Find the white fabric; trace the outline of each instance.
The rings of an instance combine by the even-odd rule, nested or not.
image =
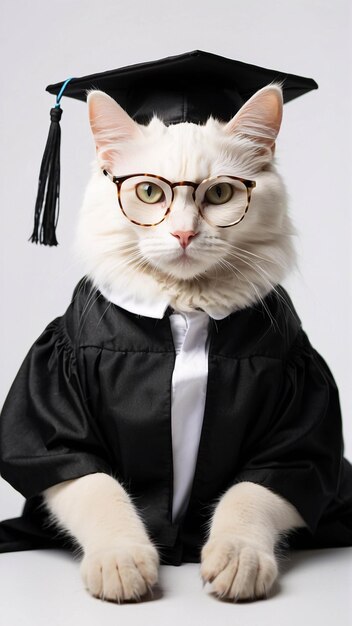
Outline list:
[[[176,358],[172,381],[172,402],[171,419],[174,480],[173,493],[173,521],[177,520],[185,511],[189,498],[193,480],[204,413],[208,371],[208,358],[209,344],[208,337],[209,315],[202,311],[195,311],[191,313],[173,313],[170,317],[170,321],[176,354]],[[161,319],[170,303],[161,295],[160,299],[140,300],[133,294],[113,292],[99,289],[106,299],[130,312],[139,315]]]
[[[167,297],[161,295],[159,299],[152,298],[148,299],[147,298],[141,299],[137,293],[131,293],[121,290],[118,292],[113,292],[102,286],[99,290],[106,299],[116,305],[130,312],[138,315],[160,319],[162,319],[169,305],[169,301]]]
[[[173,521],[177,520],[184,513],[188,503],[192,485],[204,414],[208,369],[208,333],[209,317],[206,313],[199,311],[191,313],[173,313],[170,317],[171,326],[176,353],[176,358],[172,381],[172,412],[171,410],[174,485],[173,490]]]

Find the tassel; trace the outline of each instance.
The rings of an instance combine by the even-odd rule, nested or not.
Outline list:
[[[54,246],[58,245],[56,237],[56,228],[59,215],[60,197],[60,155],[61,133],[60,122],[62,114],[62,110],[60,106],[60,101],[67,84],[71,79],[70,77],[63,85],[56,99],[56,106],[50,110],[50,115],[51,123],[42,161],[39,176],[38,190],[35,208],[34,227],[30,240],[33,243],[39,243],[45,245]]]

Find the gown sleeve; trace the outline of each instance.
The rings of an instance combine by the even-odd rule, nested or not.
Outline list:
[[[330,370],[322,358],[313,348],[303,330],[301,328],[283,364],[282,382],[277,409],[267,426],[265,433],[261,433],[260,440],[253,443],[240,473],[236,478],[236,482],[249,481],[261,484],[284,498],[294,505],[305,521],[310,532],[314,534],[322,517],[335,507],[341,496],[340,484],[344,469],[342,428],[338,392]]]
[[[43,490],[60,482],[91,473],[102,472],[110,473],[110,468],[105,456],[104,446],[85,401],[78,374],[74,351],[61,318],[57,318],[45,330],[30,350],[21,367],[5,402],[0,421],[0,470],[3,477],[26,498],[40,494]]]

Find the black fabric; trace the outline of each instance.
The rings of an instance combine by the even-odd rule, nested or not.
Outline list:
[[[192,122],[203,123],[211,116],[227,122],[256,91],[274,81],[282,82],[284,102],[287,102],[309,91],[318,87],[314,80],[241,62],[205,52],[196,50],[191,52],[82,77],[71,79],[64,91],[65,96],[85,101],[89,90],[98,89],[107,93],[113,98],[139,123],[147,123],[155,113],[166,123]],[[65,81],[47,86],[47,92],[58,95]]]
[[[280,287],[267,296],[264,303],[240,311],[212,324],[209,355],[209,372],[204,419],[192,491],[187,513],[180,524],[173,524],[171,517],[173,484],[171,426],[171,381],[175,356],[168,312],[161,320],[137,316],[109,303],[86,282],[81,282],[65,315],[50,324],[29,352],[8,395],[0,422],[2,476],[28,499],[23,518],[0,523],[0,551],[71,545],[49,526],[40,496],[43,490],[59,482],[95,472],[113,473],[131,493],[151,535],[161,547],[162,562],[178,564],[184,561],[197,561],[214,503],[226,489],[240,481],[250,481],[263,485],[290,501],[305,519],[309,528],[293,533],[289,541],[293,547],[324,547],[352,545],[352,467],[343,457],[342,427],[337,389],[327,365],[310,344],[286,292]]]

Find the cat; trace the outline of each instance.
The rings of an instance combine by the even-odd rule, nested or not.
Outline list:
[[[295,253],[292,240],[295,233],[288,214],[285,187],[274,163],[275,143],[282,119],[282,92],[279,85],[273,84],[259,90],[227,124],[211,118],[203,125],[188,123],[167,126],[155,116],[147,126],[138,125],[109,95],[99,91],[90,92],[88,98],[89,117],[96,148],[96,162],[85,196],[78,224],[77,248],[91,283],[109,299],[114,293],[127,294],[140,303],[166,300],[175,312],[189,313],[203,311],[216,320],[261,301],[284,279],[295,264]],[[85,586],[93,596],[112,601],[138,600],[157,583],[159,554],[127,489],[108,473],[97,472],[54,485],[43,492],[44,499],[53,521],[72,536],[83,551],[81,573]],[[260,598],[269,594],[278,575],[278,562],[275,550],[279,540],[293,529],[305,526],[305,522],[296,508],[289,502],[262,485],[246,481],[234,485],[219,497],[210,521],[208,537],[201,553],[201,575],[218,597],[236,600]],[[131,223],[117,206],[116,188],[104,171],[111,176],[150,172],[171,181],[199,181],[217,176],[236,176],[256,181],[249,208],[250,219],[245,218],[239,227],[215,228],[202,219],[192,197],[192,189],[186,186],[175,187],[172,209],[162,222],[150,228]]]

